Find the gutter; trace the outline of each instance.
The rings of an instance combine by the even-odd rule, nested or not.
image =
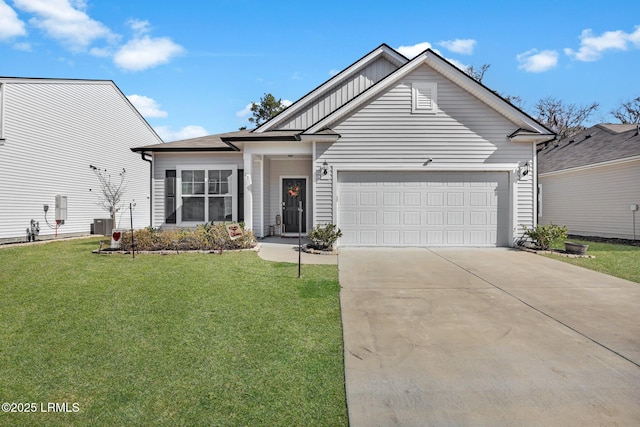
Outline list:
[[[149,182],[149,187],[150,191],[149,196],[150,218],[149,226],[153,228],[153,156],[151,159],[144,157],[150,155],[144,152],[141,152],[141,157],[143,161],[149,162],[150,169]]]

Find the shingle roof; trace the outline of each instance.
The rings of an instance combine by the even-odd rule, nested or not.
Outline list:
[[[623,159],[631,157],[640,156],[640,137],[637,126],[633,125],[599,124],[583,131],[569,138],[539,148],[538,157],[539,174],[552,172],[610,161]]]

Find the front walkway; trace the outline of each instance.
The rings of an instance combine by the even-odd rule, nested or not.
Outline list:
[[[258,256],[263,259],[270,261],[296,263],[298,263],[298,238],[280,237],[270,237],[258,240],[260,247],[258,251]],[[324,264],[337,265],[337,255],[319,255],[302,252],[300,258],[302,264]],[[302,237],[302,245],[310,242],[309,237]]]

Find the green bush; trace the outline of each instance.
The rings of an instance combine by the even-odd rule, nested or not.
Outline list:
[[[342,236],[341,230],[337,228],[335,224],[328,224],[324,226],[318,225],[313,228],[309,235],[315,249],[324,250],[328,250],[332,248],[334,243]]]
[[[139,251],[183,250],[215,250],[219,251],[235,249],[247,249],[255,246],[256,240],[251,230],[245,230],[243,224],[239,224],[243,230],[243,235],[233,241],[227,231],[225,223],[206,223],[193,228],[182,228],[160,229],[149,227],[134,231],[135,249]],[[121,246],[123,250],[131,250],[131,232],[125,232],[123,236]]]
[[[538,225],[534,228],[530,229],[523,225],[524,230],[524,234],[530,238],[539,249],[547,250],[555,242],[561,239],[565,239],[567,236],[567,226],[559,226],[555,224],[546,224],[544,225]]]

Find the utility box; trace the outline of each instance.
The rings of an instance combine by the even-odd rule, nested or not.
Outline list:
[[[55,197],[55,219],[56,223],[60,224],[64,224],[67,218],[67,196],[57,195]]]
[[[113,226],[113,221],[110,217],[106,219],[94,219],[94,225],[93,229],[95,234],[99,234],[109,236],[112,234]]]

